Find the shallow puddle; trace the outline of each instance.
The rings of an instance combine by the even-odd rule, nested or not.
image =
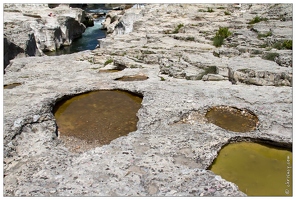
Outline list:
[[[207,112],[206,117],[208,121],[224,129],[236,132],[246,132],[251,131],[256,129],[259,120],[258,120],[257,116],[246,109],[240,109],[232,107],[226,106],[216,106],[218,107],[213,107]]]
[[[143,75],[135,75],[133,76],[124,76],[120,78],[115,79],[115,80],[122,81],[140,81],[147,80],[148,78],[147,76]]]
[[[4,89],[11,89],[20,85],[22,84],[20,83],[12,83],[14,84],[4,85]]]
[[[101,73],[112,73],[121,71],[123,70],[113,69],[102,69],[98,71]]]
[[[142,98],[138,96],[128,92],[117,90],[112,90],[110,91],[95,91],[78,95],[67,100],[62,100],[56,104],[53,111],[57,122],[59,133],[60,131],[61,136],[66,136],[78,138],[80,140],[85,140],[89,143],[95,142],[102,145],[108,144],[113,140],[121,136],[124,136],[131,132],[136,130],[138,119],[136,114],[141,106]]]
[[[229,144],[222,148],[214,162],[209,169],[223,178],[238,185],[240,190],[250,196],[292,196],[292,152],[288,150],[274,147],[257,143],[245,142],[240,142],[238,143]]]

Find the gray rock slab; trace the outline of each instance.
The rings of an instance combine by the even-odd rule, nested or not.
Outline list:
[[[140,20],[151,24],[150,28],[145,28],[146,24],[134,22],[137,26],[136,32],[122,35],[112,34],[106,38],[105,47],[68,55],[19,58],[13,59],[3,75],[3,84],[22,83],[13,89],[3,89],[3,111],[4,179],[4,196],[186,196],[246,196],[237,186],[208,170],[222,147],[230,142],[249,141],[263,141],[290,148],[293,140],[292,87],[272,84],[266,87],[264,80],[262,85],[230,82],[234,72],[245,72],[242,77],[257,75],[261,79],[265,73],[286,74],[282,76],[292,78],[292,69],[258,57],[251,57],[248,52],[237,54],[237,51],[229,50],[232,54],[229,58],[223,48],[236,48],[227,46],[231,41],[221,48],[221,58],[212,54],[216,49],[212,44],[207,31],[217,30],[219,26],[211,27],[200,26],[200,30],[207,30],[196,34],[204,39],[197,41],[184,41],[192,28],[197,29],[192,22],[193,17],[201,14],[203,18],[219,22],[219,16],[223,23],[230,18],[224,17],[224,10],[215,9],[219,4],[151,4],[135,11],[143,16]],[[87,91],[120,89],[143,94],[142,105],[137,114],[138,118],[137,130],[114,140],[109,145],[97,146],[76,152],[71,149],[59,133],[52,110],[56,102],[64,96],[80,94]],[[257,115],[259,122],[255,130],[245,133],[231,132],[206,121],[205,114],[209,108],[218,105],[226,105],[250,110]],[[250,17],[267,12],[271,5],[261,4],[239,8],[234,8],[230,3],[224,6],[232,12],[231,18],[247,22],[244,16]],[[214,76],[209,72],[207,76],[226,80],[220,81],[186,80],[186,75],[197,75],[214,65],[218,71]],[[110,59],[125,66],[124,70],[114,73],[101,73],[100,69],[105,68],[104,63]],[[172,30],[181,22],[185,24],[184,32],[176,33],[177,37],[163,33],[162,21],[168,24],[171,19],[175,19],[167,29]],[[120,76],[141,74],[150,78],[144,81],[116,81]],[[161,72],[161,63],[172,63],[171,76]],[[206,10],[209,6],[214,9],[214,13],[196,12],[200,9]],[[246,49],[254,47],[246,42]],[[183,69],[185,76],[177,76]],[[287,9],[284,4],[281,9]]]

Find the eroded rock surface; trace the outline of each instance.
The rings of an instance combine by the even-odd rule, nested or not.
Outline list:
[[[4,133],[4,196],[245,196],[236,185],[207,170],[223,145],[231,141],[252,140],[266,141],[288,147],[292,146],[292,66],[280,66],[277,61],[262,60],[262,54],[252,54],[254,47],[260,52],[269,51],[265,48],[259,48],[258,43],[270,42],[272,38],[284,38],[288,39],[292,37],[292,5],[280,4],[243,4],[239,9],[230,4],[152,4],[140,9],[132,8],[124,12],[140,14],[136,21],[133,21],[133,28],[130,33],[118,35],[110,33],[105,40],[100,40],[102,48],[73,54],[54,57],[31,57],[14,59],[5,70],[4,84],[21,83],[18,87],[4,91]],[[52,111],[55,102],[62,96],[100,90],[120,89],[143,94],[142,106],[137,114],[138,118],[137,130],[114,140],[110,144],[76,152],[67,147],[67,141],[60,138]],[[208,108],[219,105],[231,106],[241,109],[248,109],[258,117],[259,123],[255,130],[243,133],[228,131],[208,122],[205,117]],[[269,20],[260,22],[268,27],[272,25],[275,30],[270,38],[258,39],[256,32],[250,30],[248,22],[257,15],[264,16]],[[220,49],[213,46],[211,39],[220,26],[227,26],[233,34]],[[143,81],[116,81],[117,78],[141,74],[150,78]],[[98,73],[103,68],[113,69],[120,68],[125,69],[114,73]],[[291,50],[271,50],[277,52],[285,51],[289,63]],[[171,34],[179,24],[183,24],[178,33]],[[211,7],[215,12],[203,12]],[[276,18],[282,13],[286,13],[280,20]],[[239,44],[234,48],[232,41]],[[278,31],[280,26],[286,31]],[[76,144],[76,149],[84,148]],[[224,15],[226,10],[231,15]]]
[[[112,22],[113,28],[109,30],[109,37],[100,41],[101,48],[105,48],[108,53],[115,55],[123,49],[128,48],[125,53],[125,57],[131,57],[147,64],[160,64],[160,73],[177,78],[183,78],[191,80],[219,81],[227,79],[236,84],[246,84],[276,86],[292,86],[292,51],[281,46],[286,41],[292,41],[292,31],[291,4],[244,4],[239,8],[235,8],[231,3],[220,6],[212,4],[207,5],[173,4],[165,4],[160,7],[153,5],[146,6],[146,9],[140,11],[126,10],[125,14],[112,12],[112,19],[119,19]],[[214,47],[212,39],[220,27],[228,27],[233,34],[226,39],[223,46],[219,48]],[[125,34],[124,30],[131,30],[123,25],[124,19],[128,19],[133,26],[131,34]],[[249,23],[257,17],[263,20],[253,24]],[[215,72],[208,70],[214,67],[218,68]],[[137,15],[136,21],[131,20],[133,15]],[[206,12],[210,7],[214,12]]]
[[[4,4],[4,27],[4,68],[8,65],[10,60],[16,57],[35,56],[39,56],[44,55],[42,51],[54,51],[64,45],[70,45],[74,39],[80,37],[85,30],[86,26],[82,23],[85,21],[85,14],[83,10],[79,8],[70,8],[69,5],[60,5],[54,8],[49,8],[48,4]]]

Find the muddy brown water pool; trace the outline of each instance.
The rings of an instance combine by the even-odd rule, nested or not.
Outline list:
[[[118,72],[123,70],[113,69],[102,69],[98,71],[100,72],[98,73],[113,73]]]
[[[61,136],[67,136],[77,138],[80,140],[85,140],[90,143],[95,141],[101,145],[108,144],[113,140],[119,137],[124,136],[131,132],[136,131],[138,119],[136,115],[141,106],[142,98],[141,96],[133,94],[129,92],[118,90],[103,90],[99,91],[94,91],[82,94],[57,102],[53,110],[54,116],[55,116],[59,131]]]
[[[12,84],[4,85],[4,89],[11,89],[16,87],[22,84],[20,83],[14,83]]]
[[[148,78],[147,76],[143,75],[135,75],[133,76],[124,76],[120,78],[115,79],[115,80],[120,81],[140,81],[147,80]]]
[[[246,132],[255,130],[259,121],[256,115],[246,109],[240,109],[228,106],[218,106],[210,108],[205,117],[209,120],[208,121],[224,129],[236,132]]]
[[[240,142],[229,144],[223,147],[209,169],[223,178],[238,185],[240,190],[250,196],[292,196],[292,152],[289,150],[264,144],[249,142]]]

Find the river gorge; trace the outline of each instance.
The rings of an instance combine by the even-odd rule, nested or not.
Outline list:
[[[93,15],[102,12],[94,5],[4,4],[4,39],[3,110],[3,196],[53,197],[76,196],[154,196],[292,196],[292,150],[293,136],[292,57],[293,19],[292,4],[166,4],[116,5],[100,17]],[[277,185],[267,184],[260,188],[264,179],[277,181]],[[94,19],[94,26],[87,25],[89,19]],[[257,177],[263,174],[271,178]]]

